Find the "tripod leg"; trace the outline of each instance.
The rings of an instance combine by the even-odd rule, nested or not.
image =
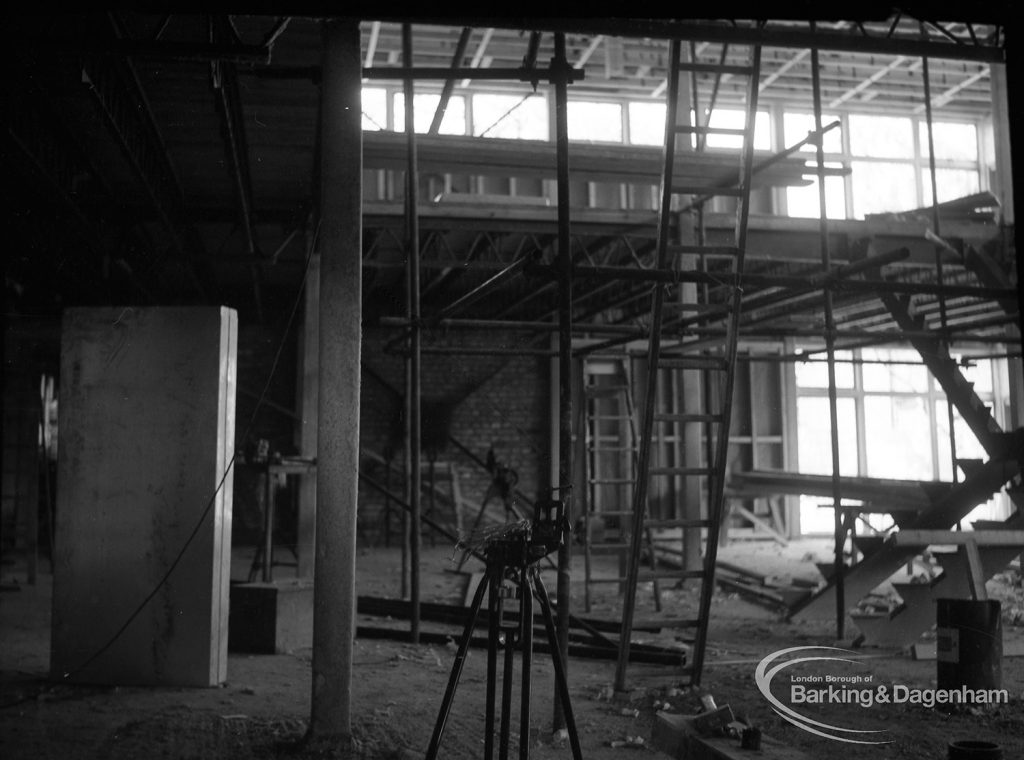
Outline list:
[[[507,631],[505,639],[504,664],[502,686],[501,721],[499,744],[499,760],[508,760],[511,728],[511,710],[514,655],[515,647],[513,641],[512,631]]]
[[[467,655],[474,626],[486,591],[490,582],[491,571],[488,570],[477,587],[472,603],[471,609],[455,659],[439,713],[425,758],[427,760],[436,760],[439,746],[450,711],[456,689]]]
[[[569,695],[568,686],[564,666],[559,648],[550,601],[542,581],[538,574],[534,571],[533,576],[534,587],[541,607],[555,671],[555,677],[557,693],[561,702],[574,760],[582,760],[582,753]]]
[[[533,629],[532,586],[528,567],[522,568],[520,581],[522,600],[520,641],[522,654],[521,658],[522,666],[521,703],[519,753],[520,760],[529,760],[531,739],[530,734],[531,670],[532,664]]]
[[[493,760],[494,746],[497,668],[498,628],[498,596],[497,587],[499,580],[499,573],[490,574],[488,643],[485,718],[484,760]]]

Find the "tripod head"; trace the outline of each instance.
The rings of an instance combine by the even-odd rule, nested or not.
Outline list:
[[[550,499],[536,502],[533,520],[525,520],[505,526],[486,541],[481,548],[489,564],[496,563],[506,568],[515,567],[522,568],[535,563],[554,551],[560,546],[564,533],[568,528],[564,502]]]

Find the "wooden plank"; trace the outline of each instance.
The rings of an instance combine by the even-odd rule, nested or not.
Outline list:
[[[967,578],[973,600],[987,600],[987,594],[985,584],[985,577],[979,552],[977,541],[968,539],[959,549],[966,554]]]
[[[925,547],[931,545],[963,545],[972,542],[980,546],[1009,546],[1020,545],[1024,550],[1024,530],[987,530],[965,531],[951,531],[928,529],[902,530],[891,535],[889,540],[893,545],[911,547]]]
[[[935,660],[937,655],[936,645],[937,644],[933,641],[915,643],[911,649],[911,655],[913,660]],[[1017,641],[1003,642],[1002,647],[1002,657],[1024,657],[1024,641]]]
[[[843,476],[840,481],[843,497],[886,505],[924,509],[932,505],[933,501],[929,494],[936,484],[919,481]],[[762,495],[773,493],[832,497],[832,481],[831,476],[779,471],[753,470],[733,473],[731,477],[731,487],[742,492],[750,491]]]
[[[702,737],[693,726],[693,717],[662,712],[657,712],[652,733],[652,743],[655,748],[678,760],[749,760],[752,756],[762,760],[810,760],[809,755],[762,734],[760,751],[741,750],[739,740],[722,737]]]
[[[555,178],[555,143],[545,141],[441,135],[422,135],[417,138],[417,158],[420,171],[480,175]],[[615,145],[592,145],[580,143],[573,145],[573,178],[578,181],[658,184],[662,171],[662,149],[649,146]],[[736,178],[736,153],[731,151],[698,153],[681,152],[677,161],[674,175],[678,181],[710,185],[719,181],[734,182]],[[385,131],[366,131],[363,138],[364,169],[404,169],[406,165],[406,139],[405,134]],[[754,186],[790,186],[804,184],[804,157],[798,156],[781,160],[754,176]]]

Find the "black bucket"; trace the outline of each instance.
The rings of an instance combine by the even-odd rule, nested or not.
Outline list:
[[[948,760],[1003,760],[1003,753],[1000,746],[991,742],[974,740],[951,741],[948,747]]]
[[[939,689],[1001,689],[1002,636],[1000,602],[995,600],[948,599],[941,598],[937,600],[937,685]]]

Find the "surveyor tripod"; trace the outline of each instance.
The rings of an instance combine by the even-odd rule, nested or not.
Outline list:
[[[551,551],[551,540],[560,540],[564,527],[560,501],[538,504],[531,527],[491,542],[483,548],[486,564],[486,571],[474,594],[468,619],[456,655],[425,759],[436,760],[439,748],[468,651],[473,631],[486,593],[488,600],[488,639],[485,714],[484,760],[494,760],[497,695],[497,665],[499,648],[503,648],[503,669],[501,683],[500,728],[498,739],[499,760],[508,760],[511,733],[512,689],[514,657],[517,647],[521,654],[521,670],[519,760],[528,760],[530,753],[530,709],[534,614],[533,609],[534,597],[539,603],[553,662],[557,695],[561,703],[574,760],[583,760],[570,700],[565,669],[558,644],[550,599],[534,563]]]

